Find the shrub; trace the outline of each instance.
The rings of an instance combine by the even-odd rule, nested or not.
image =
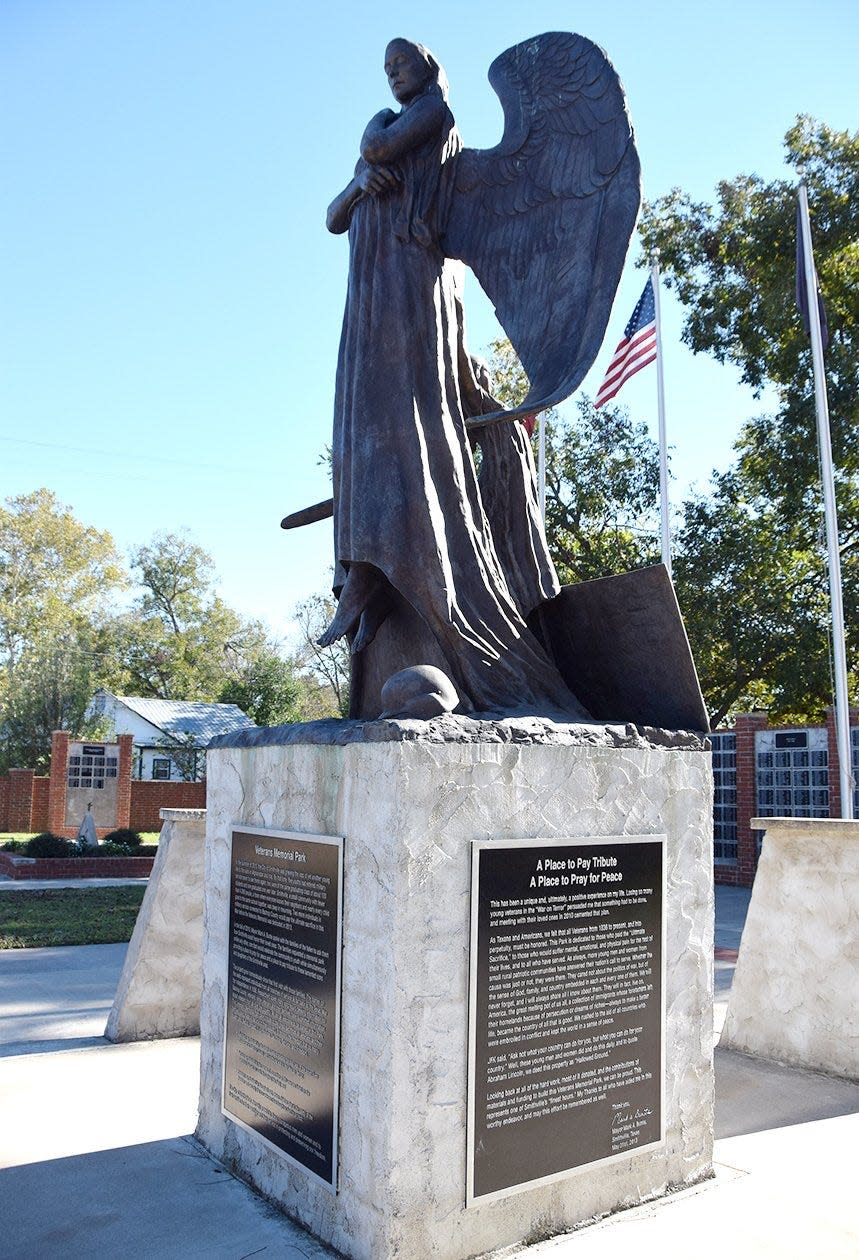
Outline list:
[[[23,853],[25,848],[25,841],[11,839],[0,844],[0,849],[10,853]]]
[[[101,846],[102,848],[106,845],[117,845],[129,847],[135,847],[141,845],[141,838],[140,833],[128,828],[119,828],[110,832],[105,836]]]
[[[27,841],[24,850],[27,856],[35,858],[56,858],[69,856],[73,851],[73,846],[69,841],[50,832],[44,832],[33,837]]]

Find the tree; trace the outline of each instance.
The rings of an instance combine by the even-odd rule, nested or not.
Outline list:
[[[239,674],[226,682],[219,695],[220,702],[237,704],[259,727],[303,720],[308,707],[307,680],[300,676],[294,663],[268,650],[251,660]]]
[[[138,548],[131,554],[132,567],[139,575],[142,589],[131,612],[114,623],[117,667],[114,678],[115,686],[141,695],[172,699],[213,701],[223,688],[225,677],[235,677],[266,648],[266,635],[258,623],[244,620],[214,593],[214,567],[210,555],[183,534],[158,534],[148,546]]]
[[[717,185],[718,207],[693,201],[678,188],[644,208],[640,230],[646,254],[658,251],[664,282],[675,290],[687,313],[682,339],[696,351],[709,353],[740,368],[743,380],[758,392],[766,382],[775,385],[785,406],[807,412],[811,394],[811,355],[794,301],[795,276],[796,184],[792,181],[764,182],[758,175],[742,175]],[[859,357],[856,352],[859,339],[859,248],[857,244],[856,206],[859,201],[859,133],[838,132],[803,115],[785,135],[786,161],[808,183],[816,262],[832,335],[826,361],[833,414],[859,415]]]
[[[315,681],[315,692],[307,697],[308,716],[318,717],[333,716],[347,717],[349,712],[350,658],[348,643],[344,640],[339,640],[328,648],[320,648],[316,641],[333,618],[337,606],[332,595],[317,593],[300,602],[296,607],[294,615],[299,628],[300,638],[298,660],[301,666]]]
[[[796,183],[743,175],[718,184],[716,206],[695,202],[678,189],[645,208],[641,229],[646,253],[658,250],[666,285],[674,287],[687,312],[682,338],[694,349],[738,366],[743,380],[757,391],[770,384],[779,400],[776,412],[748,419],[737,442],[735,467],[714,481],[711,496],[685,504],[675,569],[678,591],[711,710],[717,719],[751,703],[765,704],[783,718],[817,719],[830,696],[827,593],[820,537],[821,503],[810,347],[794,304]],[[802,116],[786,134],[786,160],[808,184],[817,268],[827,307],[830,337],[826,358],[848,636],[848,660],[855,676],[859,603],[859,270],[856,207],[859,202],[859,134],[842,133]]]
[[[95,689],[99,684],[97,638],[89,629],[73,630],[44,637],[25,649],[18,662],[12,682],[6,689],[3,700],[2,723],[3,736],[0,742],[0,774],[12,767],[25,767],[44,773],[49,768],[52,732],[59,729],[70,730],[83,737],[96,738],[107,732],[103,718],[88,717],[86,711]]]
[[[51,731],[63,727],[85,734],[97,734],[83,716],[98,679],[105,649],[103,638],[112,611],[111,597],[126,581],[111,535],[83,525],[49,490],[42,489],[9,499],[0,513],[0,773],[13,765],[43,770],[49,762]]]
[[[579,399],[575,412],[562,418],[553,408],[540,419],[547,424],[546,449],[546,535],[561,582],[581,581],[627,571],[658,560],[655,511],[658,498],[658,450],[647,434],[646,425],[632,421],[626,409],[618,406],[596,409],[587,397]],[[500,339],[492,344],[491,370],[494,395],[506,406],[516,405],[525,395],[529,384],[508,340]]]
[[[111,534],[82,525],[51,491],[43,488],[28,494],[9,498],[0,510],[0,660],[8,683],[12,680],[23,651],[36,642],[73,625],[78,627],[105,620],[110,596],[126,581]]]
[[[819,539],[762,497],[750,498],[737,468],[715,478],[712,493],[685,502],[683,522],[675,538],[674,580],[712,725],[717,726],[735,712],[765,707],[783,721],[820,721],[830,688],[826,624],[829,613]]]

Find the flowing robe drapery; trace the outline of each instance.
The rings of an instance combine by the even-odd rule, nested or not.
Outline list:
[[[362,196],[353,208],[349,229],[350,257],[348,292],[338,362],[333,443],[335,588],[341,587],[350,563],[373,565],[416,612],[436,643],[465,709],[479,712],[550,711],[584,715],[527,625],[505,578],[482,504],[466,432],[460,348],[464,340],[452,261],[437,246],[459,140],[451,113],[446,109],[438,132],[392,164],[399,178],[395,187],[377,196]]]

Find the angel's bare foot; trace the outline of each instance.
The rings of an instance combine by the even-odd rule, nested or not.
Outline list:
[[[337,611],[330,625],[317,640],[317,644],[322,647],[328,647],[348,633],[357,625],[379,582],[379,573],[373,567],[364,563],[353,563],[349,569],[347,578],[340,595]]]
[[[370,598],[360,618],[357,631],[351,646],[352,653],[356,654],[368,646],[374,639],[378,630],[390,611],[392,606],[389,594],[380,584]]]

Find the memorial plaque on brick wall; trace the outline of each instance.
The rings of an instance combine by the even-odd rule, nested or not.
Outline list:
[[[222,1108],[227,1116],[255,1133],[336,1193],[337,1157],[343,840],[338,838],[236,826],[232,832],[228,985],[225,1033]]]
[[[66,769],[66,796],[64,826],[68,828],[78,828],[87,812],[91,812],[95,826],[104,829],[117,827],[118,785],[120,750],[117,743],[90,743],[71,741],[68,746],[68,757]]]
[[[664,1016],[664,835],[576,840],[477,842],[473,845],[469,1042],[468,1155],[467,1201],[491,1199],[654,1146],[663,1140]]]

